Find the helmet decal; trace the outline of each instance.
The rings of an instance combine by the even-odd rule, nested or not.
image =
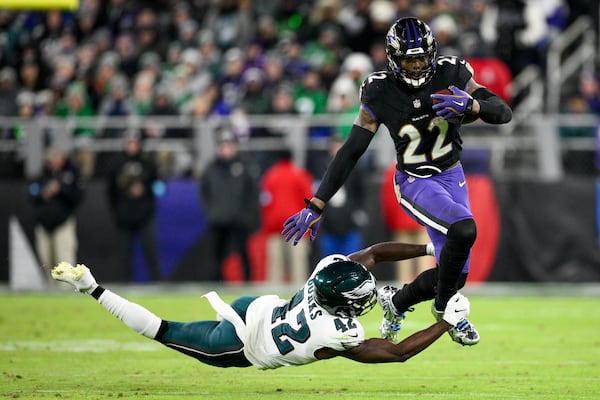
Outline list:
[[[388,69],[399,79],[410,87],[417,88],[427,83],[433,76],[435,69],[435,61],[437,54],[437,44],[432,32],[428,25],[424,22],[416,18],[409,17],[397,20],[390,28],[386,36],[386,52],[388,60]],[[418,58],[423,66],[418,69],[407,70],[403,68],[402,63],[412,58]]]
[[[354,300],[362,298],[372,292],[373,288],[375,288],[375,284],[374,280],[366,280],[354,289],[350,291],[345,293],[346,297]]]
[[[373,308],[376,303],[376,285],[374,276],[361,264],[351,261],[347,257],[336,255],[326,257],[319,262],[318,267],[321,267],[315,275],[312,281],[314,286],[315,302],[330,314],[348,318],[353,318],[364,314]]]

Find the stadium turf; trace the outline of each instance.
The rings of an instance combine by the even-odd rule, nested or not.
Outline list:
[[[90,297],[71,292],[60,291],[44,294],[0,293],[0,398],[37,399],[291,399],[458,399],[600,399],[600,298],[593,296],[494,296],[470,295],[472,310],[471,320],[477,327],[482,337],[481,343],[473,347],[461,347],[445,336],[429,348],[404,364],[368,365],[341,359],[334,359],[301,366],[261,372],[253,367],[242,369],[220,369],[207,366],[134,333],[109,314]],[[147,307],[161,317],[176,320],[213,319],[215,313],[198,294],[139,293],[114,290]],[[421,304],[407,318],[403,330],[404,337],[430,323],[429,304]],[[381,314],[376,310],[361,319],[368,336],[376,336]],[[232,301],[233,294],[223,297]]]

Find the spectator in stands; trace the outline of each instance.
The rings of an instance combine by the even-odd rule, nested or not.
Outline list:
[[[221,52],[214,42],[214,32],[205,29],[198,32],[198,49],[201,55],[203,69],[205,69],[207,73],[213,76],[217,75],[220,69],[221,57]]]
[[[190,19],[178,25],[177,35],[176,37],[178,41],[181,45],[183,49],[191,48],[195,48],[197,44],[196,41],[196,36],[198,29],[198,23],[191,19]]]
[[[18,108],[17,115],[19,117],[19,121],[14,128],[12,137],[16,139],[21,139],[25,138],[27,133],[22,123],[32,119],[35,111],[35,93],[28,90],[23,90],[16,96],[15,102]],[[47,135],[44,139],[44,144],[48,146],[49,142]]]
[[[79,42],[85,41],[92,37],[94,32],[99,26],[102,21],[100,20],[101,16],[100,11],[100,1],[91,1],[82,1],[74,15],[74,31],[78,41]]]
[[[85,86],[78,82],[74,82],[69,85],[66,91],[65,99],[57,103],[56,112],[57,117],[72,118],[76,118],[93,117],[95,113],[88,99]],[[94,173],[95,153],[89,148],[89,139],[95,136],[95,129],[90,125],[91,121],[87,120],[74,124],[72,135],[74,137],[76,149],[74,153],[74,157],[81,170],[82,175],[86,178],[92,177]]]
[[[354,52],[369,53],[374,40],[369,9],[372,0],[354,0],[345,4],[341,10],[339,16],[339,20],[342,25],[348,46]]]
[[[34,111],[36,116],[41,117],[50,116],[54,114],[54,105],[55,101],[53,92],[49,89],[45,89],[40,91],[35,94],[35,109]]]
[[[334,81],[329,92],[327,102],[327,110],[334,113],[342,111],[351,106],[357,106],[359,102],[358,94],[361,83],[370,73],[374,72],[372,62],[368,55],[361,53],[350,53],[344,60],[340,69],[340,73]],[[352,90],[347,89],[352,88]]]
[[[156,198],[164,194],[164,183],[159,180],[156,165],[149,159],[142,157],[142,143],[138,132],[129,132],[126,135],[124,152],[109,173],[107,188],[110,208],[119,233],[115,239],[115,247],[119,253],[122,264],[121,266],[129,282],[135,280],[134,255],[134,240],[139,238],[151,281],[161,280],[158,255],[155,220],[156,206]]]
[[[115,39],[114,48],[119,57],[119,61],[118,70],[122,73],[130,80],[138,70],[138,65],[140,56],[134,35],[128,32],[119,34]]]
[[[296,81],[300,80],[303,75],[311,69],[310,64],[302,57],[303,53],[303,48],[302,44],[293,38],[281,40],[283,58],[284,60],[284,75],[290,79]]]
[[[192,94],[201,94],[206,91],[211,84],[215,81],[215,76],[203,67],[203,59],[201,53],[196,49],[189,48],[181,52],[180,60],[178,64],[174,65],[171,72],[173,72],[181,67],[186,71],[188,91]]]
[[[277,23],[272,14],[263,14],[258,18],[257,23],[256,41],[260,44],[265,52],[274,51],[279,42],[279,36],[278,27]]]
[[[258,173],[249,162],[242,158],[238,152],[238,146],[237,139],[229,127],[222,127],[217,133],[217,152],[216,157],[207,167],[200,179],[200,193],[202,201],[202,206],[206,215],[210,238],[212,242],[213,255],[216,266],[213,276],[215,280],[224,281],[223,263],[231,251],[239,254],[242,264],[244,280],[249,282],[252,278],[252,267],[247,247],[250,235],[258,228],[259,222],[258,195]]]
[[[284,138],[289,133],[290,127],[290,120],[286,116],[298,114],[294,106],[293,86],[288,82],[281,84],[271,92],[267,92],[270,99],[266,113],[275,116],[281,116],[281,118],[275,118],[273,124],[268,124],[270,126],[253,128],[250,134],[254,137],[259,137]],[[259,167],[261,173],[265,171],[274,164],[277,158],[272,150],[266,149],[262,149],[254,152],[255,159]]]
[[[292,85],[286,82],[281,84],[277,87],[274,90],[271,94],[271,98],[270,105],[267,111],[269,114],[280,115],[290,115],[297,114],[296,108],[295,110],[293,93],[294,89]],[[277,121],[281,123],[269,127],[266,131],[268,136],[284,137],[289,129],[289,127],[282,119]]]
[[[390,26],[394,21],[402,16],[402,14],[408,10],[411,14],[405,16],[414,16],[420,7],[417,5],[411,5],[409,1],[396,1],[395,3],[385,0],[373,0],[369,6],[369,14],[371,26],[371,43],[385,43],[385,38]]]
[[[56,110],[56,115],[60,117],[90,117],[96,115],[89,100],[87,94],[86,89],[80,82],[74,82],[69,85],[65,94],[65,99],[58,104]],[[81,127],[76,127],[73,132],[73,136],[94,136],[95,132],[93,128],[83,126]]]
[[[303,38],[305,42],[312,41],[318,41],[323,31],[335,32],[335,34],[341,41],[340,45],[345,46],[346,37],[342,34],[344,30],[342,25],[339,21],[339,15],[343,4],[341,0],[316,0],[309,16],[308,23],[307,37]]]
[[[83,183],[77,166],[71,162],[64,151],[55,147],[46,149],[45,158],[45,163],[42,173],[29,185],[29,193],[33,204],[35,227],[35,247],[42,267],[49,268],[63,260],[72,260],[76,262],[78,245],[75,213],[81,201],[84,191]]]
[[[147,115],[159,117],[172,116],[177,115],[177,111],[174,106],[173,103],[170,89],[164,84],[159,84],[156,88],[152,105]],[[146,123],[146,127],[144,131],[144,137],[150,138],[177,137],[177,133],[179,130],[175,128],[167,128],[165,124],[158,119],[149,118]]]
[[[193,94],[190,83],[190,76],[187,69],[183,65],[179,65],[173,69],[163,84],[169,88],[170,97],[172,101],[172,105],[175,110],[175,115],[180,114],[185,108],[187,104],[192,98]]]
[[[94,70],[89,84],[88,91],[90,102],[94,110],[98,108],[100,103],[105,95],[110,91],[110,82],[115,76],[119,74],[119,56],[113,51],[107,51],[102,54],[99,59],[96,67]]]
[[[148,51],[154,51],[160,54],[164,54],[168,45],[168,35],[166,35],[163,26],[156,13],[151,7],[146,7],[139,10],[138,11],[135,17],[135,23],[136,41],[138,46],[139,53],[142,54]]]
[[[14,101],[19,91],[19,87],[15,70],[11,67],[6,66],[0,70],[0,116],[15,116],[17,113],[17,107]]]
[[[279,86],[283,83],[288,81],[288,78],[285,76],[284,63],[283,57],[277,54],[269,54],[265,60],[264,73],[265,77],[264,82],[265,91],[267,91],[271,96]]]
[[[293,248],[286,243],[280,233],[284,222],[293,211],[304,206],[302,199],[312,197],[312,177],[308,171],[295,165],[292,160],[291,151],[287,149],[279,152],[277,157],[278,161],[269,168],[262,176],[260,187],[260,197],[262,230],[267,236],[267,282],[272,285],[291,283],[296,287],[304,281],[308,275],[310,249],[308,241],[301,241]]]
[[[323,84],[326,88],[330,88],[333,81],[336,78],[341,60],[345,49],[341,44],[342,39],[341,34],[341,30],[337,29],[333,26],[319,30],[319,35],[316,40],[308,41],[304,47],[303,59],[304,57],[313,69],[317,70],[321,76]]]
[[[223,99],[229,109],[233,109],[240,103],[242,95],[244,64],[245,60],[243,51],[240,48],[234,47],[226,51],[223,56],[222,70],[218,79],[218,83],[221,89]]]
[[[253,68],[263,69],[265,61],[265,56],[262,45],[256,40],[250,40],[244,49],[244,60],[243,71]]]
[[[91,41],[96,47],[98,54],[103,54],[108,51],[112,50],[113,36],[111,32],[108,27],[103,27],[96,30]]]
[[[162,70],[162,65],[161,56],[157,53],[153,51],[148,51],[140,55],[138,65],[138,69],[135,74],[138,75],[141,73],[146,73],[150,75],[154,81],[158,81],[161,76]]]
[[[439,14],[432,19],[429,25],[435,36],[438,44],[438,54],[461,54],[458,48],[458,39],[459,30],[458,25],[453,15],[445,13],[446,14]]]
[[[49,10],[44,13],[42,19],[38,20],[31,28],[31,39],[42,49],[48,47],[49,42],[60,37],[63,27],[67,24],[66,20],[70,18],[68,14],[64,14],[60,11],[56,10]]]
[[[135,108],[130,92],[128,79],[123,75],[117,75],[109,82],[109,92],[101,101],[98,111],[98,115],[112,117],[127,117],[135,114]],[[111,127],[105,129],[102,134],[103,137],[112,138],[121,138],[126,130],[126,127]]]
[[[132,97],[132,99],[134,114],[142,116],[150,113],[153,105],[154,94],[155,76],[150,72],[146,70],[142,70],[135,76]]]
[[[328,94],[327,90],[323,87],[319,73],[315,70],[311,69],[304,73],[299,84],[295,86],[294,93],[294,108],[297,113],[304,115],[313,115],[324,114],[326,111],[327,96]],[[310,137],[329,137],[331,128],[328,126],[312,126],[309,131]]]
[[[249,114],[265,114],[269,108],[270,98],[268,93],[264,89],[264,76],[263,71],[257,68],[250,68],[244,72],[242,79],[244,89],[240,105],[245,112]]]
[[[19,69],[20,86],[25,89],[35,92],[39,91],[45,88],[45,83],[44,78],[41,73],[41,69],[38,61],[32,57],[28,59],[24,60]]]
[[[212,1],[201,25],[206,29],[209,29],[215,32],[215,43],[223,52],[233,47],[243,47],[249,39],[254,37],[256,30],[254,18],[252,11],[252,4],[251,0],[222,0],[220,1]]]
[[[90,79],[93,74],[93,72],[98,55],[98,49],[96,45],[92,41],[88,41],[79,46],[76,53],[76,71],[75,75],[80,78]]]

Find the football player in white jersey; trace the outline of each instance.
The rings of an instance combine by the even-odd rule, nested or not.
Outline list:
[[[403,362],[417,354],[467,317],[469,312],[469,301],[459,293],[452,298],[441,319],[429,327],[413,334],[396,344],[386,339],[376,338],[365,339],[364,329],[357,318],[371,310],[377,302],[376,280],[369,270],[378,262],[411,258],[432,253],[426,246],[388,242],[374,245],[348,256],[331,255],[321,260],[302,289],[289,300],[280,299],[276,294],[255,297],[243,296],[227,305],[214,291],[204,295],[219,315],[217,320],[182,322],[163,320],[148,310],[98,285],[90,270],[83,264],[71,265],[65,262],[60,263],[51,270],[53,278],[73,285],[77,291],[89,294],[111,313],[134,331],[207,364],[220,367],[245,367],[253,365],[260,369],[307,364],[315,361],[339,356],[366,363]]]

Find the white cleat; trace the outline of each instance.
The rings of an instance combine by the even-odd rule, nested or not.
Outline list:
[[[383,319],[380,328],[381,337],[395,343],[398,341],[401,325],[405,318],[405,313],[398,312],[391,299],[398,290],[396,287],[388,285],[383,287],[378,290],[377,297],[379,305],[383,308]]]
[[[458,322],[457,326],[451,328],[448,332],[452,340],[464,346],[471,346],[476,344],[480,342],[480,337],[478,332],[472,324],[465,318]],[[437,321],[441,320],[444,314],[444,311],[438,311],[435,307],[432,301],[431,310],[434,317]]]
[[[98,285],[95,279],[88,268],[82,264],[77,264],[75,267],[68,263],[63,261],[52,268],[51,273],[52,278],[58,281],[66,282],[74,287],[76,291],[90,294]]]
[[[471,346],[476,344],[480,342],[480,337],[478,332],[475,328],[467,319],[463,319],[455,327],[450,329],[449,333],[453,341],[454,341],[464,346]]]

